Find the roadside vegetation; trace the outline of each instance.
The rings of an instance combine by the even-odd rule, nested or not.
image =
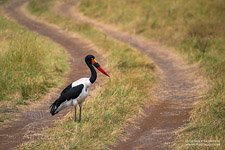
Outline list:
[[[1,12],[0,15],[0,111],[0,123],[2,123],[13,116],[13,112],[17,112],[19,107],[17,106],[25,105],[29,104],[29,102],[37,100],[44,94],[48,92],[53,87],[59,86],[59,84],[63,84],[63,78],[65,74],[69,69],[68,56],[63,49],[60,48],[48,39],[31,32],[23,27],[19,26],[16,22],[6,19]]]
[[[139,114],[143,106],[151,101],[150,96],[150,91],[154,82],[154,74],[153,76],[154,66],[148,58],[136,50],[131,48],[127,45],[108,37],[104,34],[96,30],[89,25],[76,22],[73,19],[64,17],[58,14],[52,9],[56,1],[50,0],[49,1],[43,0],[31,0],[27,7],[29,11],[43,21],[55,24],[68,31],[77,33],[85,39],[91,41],[95,46],[97,50],[101,52],[105,58],[107,67],[111,77],[105,80],[103,84],[95,89],[92,94],[85,103],[83,114],[83,120],[79,123],[74,123],[73,118],[74,113],[72,112],[60,122],[57,122],[56,127],[49,129],[41,134],[41,138],[22,146],[22,149],[99,149],[106,149],[107,146],[115,142],[117,137],[121,134],[123,126],[131,120],[135,115]]]
[[[221,149],[225,149],[225,138],[224,134],[225,128],[225,75],[225,7],[225,1],[221,0],[191,0],[187,1],[183,0],[176,1],[132,0],[106,0],[81,0],[80,6],[80,10],[85,15],[103,22],[115,25],[122,30],[135,34],[141,35],[147,38],[161,42],[163,44],[176,49],[187,57],[190,62],[199,64],[202,72],[208,78],[211,88],[206,97],[195,105],[191,115],[191,122],[180,132],[174,148],[181,149],[201,149],[204,147],[198,146],[188,146],[188,140],[219,140],[220,142]]]

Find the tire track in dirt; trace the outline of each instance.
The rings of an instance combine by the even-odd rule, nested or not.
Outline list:
[[[154,98],[158,103],[149,107],[144,108],[144,116],[138,117],[136,120],[136,127],[129,125],[125,128],[125,133],[124,137],[119,139],[115,145],[110,146],[110,149],[128,150],[137,149],[150,149],[154,150],[161,149],[170,149],[170,146],[176,137],[175,132],[182,127],[188,122],[193,103],[201,98],[206,90],[204,87],[205,85],[202,78],[197,71],[198,67],[196,66],[187,65],[182,58],[170,51],[165,50],[156,43],[151,42],[148,40],[138,36],[125,33],[109,26],[86,17],[80,14],[76,8],[76,6],[79,1],[68,1],[61,5],[57,6],[56,10],[61,14],[65,16],[74,18],[77,22],[87,23],[100,30],[109,36],[118,40],[131,45],[150,57],[154,62],[157,67],[159,80],[158,85],[154,90]]]
[[[51,93],[46,95],[40,102],[36,101],[37,105],[31,106],[30,110],[21,113],[17,115],[17,119],[11,122],[4,127],[0,129],[0,150],[6,150],[14,148],[24,142],[35,139],[42,138],[40,132],[44,129],[54,126],[54,121],[58,120],[68,113],[69,111],[73,110],[72,108],[64,110],[56,116],[52,117],[49,112],[49,108],[50,103],[56,99],[58,94],[65,85],[59,89],[54,89]],[[70,62],[70,66],[71,70],[67,77],[67,84],[86,75],[88,77],[90,73],[84,61],[84,57],[88,54],[92,54],[97,55],[97,58],[101,57],[94,51],[82,51],[85,49],[90,49],[90,46],[82,41],[81,39],[71,36],[67,33],[55,27],[50,26],[37,21],[31,19],[24,15],[20,8],[27,0],[15,0],[5,8],[5,12],[9,18],[16,20],[20,24],[26,27],[32,31],[39,33],[41,35],[48,37],[54,41],[54,42],[58,43],[68,51],[72,58]]]

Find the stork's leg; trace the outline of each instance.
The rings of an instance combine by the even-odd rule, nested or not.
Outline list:
[[[74,120],[76,123],[76,117],[77,119],[76,114],[76,110],[77,106],[74,106],[75,110],[75,115],[74,113],[75,117],[74,115]]]
[[[79,123],[81,121],[81,117],[82,109],[82,105],[79,105],[80,109],[79,118]]]

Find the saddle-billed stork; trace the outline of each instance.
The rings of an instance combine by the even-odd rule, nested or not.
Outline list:
[[[82,105],[88,95],[90,88],[97,78],[97,74],[94,67],[95,67],[101,72],[107,76],[109,77],[109,76],[101,67],[97,62],[94,56],[92,55],[88,55],[85,57],[85,61],[90,70],[91,74],[91,77],[89,78],[82,78],[72,83],[65,88],[61,93],[59,97],[50,107],[50,113],[53,115],[57,114],[60,111],[65,108],[69,106],[74,106],[75,110],[75,122],[76,120],[76,108],[78,104],[80,109],[79,117],[79,121],[81,121],[81,117]]]

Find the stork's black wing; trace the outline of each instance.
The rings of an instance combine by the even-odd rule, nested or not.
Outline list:
[[[51,114],[53,115],[58,112],[56,112],[56,111],[59,106],[64,102],[68,100],[74,99],[78,97],[81,93],[84,87],[84,86],[85,85],[82,84],[78,85],[69,89],[65,88],[68,89],[64,91],[64,89],[60,96],[50,107],[51,110],[50,111]]]
[[[78,97],[82,91],[82,90],[84,86],[85,85],[81,84],[76,86],[72,88],[71,88],[68,90],[60,94],[62,95],[59,97],[60,102],[64,102],[66,100],[74,99]]]
[[[72,87],[72,83],[68,85],[61,93],[61,95],[65,93],[71,89]]]

